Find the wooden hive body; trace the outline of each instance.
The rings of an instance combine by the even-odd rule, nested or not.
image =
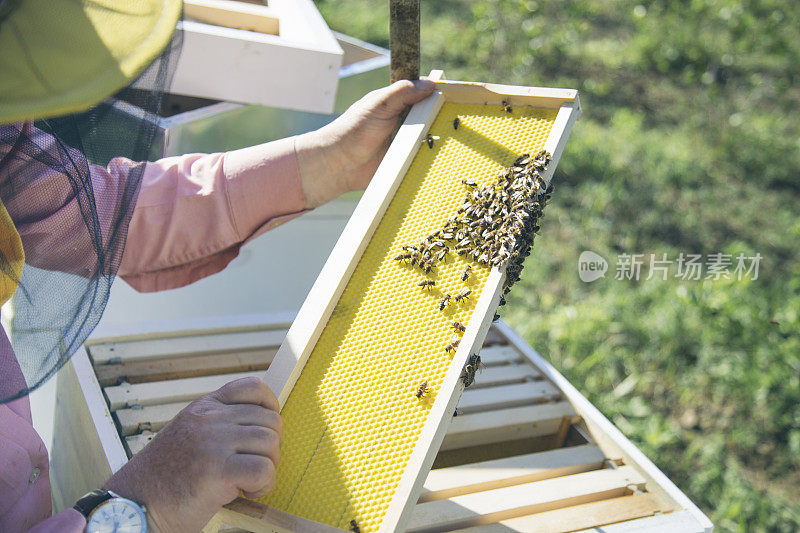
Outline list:
[[[642,531],[660,527],[662,531],[709,532],[713,526],[698,508],[546,361],[501,321],[491,327],[480,353],[486,366],[462,397],[462,411],[449,426],[442,445],[412,511],[407,531],[446,531],[466,528],[470,531],[569,531],[602,527],[604,532]],[[185,320],[99,329],[59,375],[55,447],[51,458],[55,509],[70,507],[77,498],[101,484],[153,438],[164,424],[192,399],[242,375],[263,375],[293,319],[293,314]],[[221,525],[247,531],[309,531],[326,529],[247,500],[237,500],[218,514],[209,531]]]

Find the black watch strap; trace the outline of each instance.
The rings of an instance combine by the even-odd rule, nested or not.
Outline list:
[[[102,503],[114,497],[113,494],[101,489],[98,489],[88,493],[79,499],[73,507],[75,509],[81,513],[84,517],[88,518],[91,513]]]

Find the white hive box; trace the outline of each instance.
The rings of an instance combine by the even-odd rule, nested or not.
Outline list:
[[[221,13],[228,11],[236,17],[216,15],[202,20],[217,20],[217,25],[187,18],[193,14],[187,2],[186,18],[177,25],[183,34],[183,45],[170,92],[204,98],[322,113],[329,113],[333,110],[339,73],[343,52],[337,41],[311,0],[269,0],[269,7],[233,0],[212,2],[196,0],[190,4],[210,4]],[[247,18],[256,18],[255,12],[263,9],[278,20],[278,35],[242,29],[228,26],[257,27],[247,22]],[[243,23],[237,24],[237,19],[244,19]]]
[[[710,521],[673,483],[557,371],[501,321],[492,327],[480,353],[486,366],[460,400],[458,415],[450,426],[412,514],[407,531],[426,532],[464,530],[472,532],[551,532],[584,530],[598,533],[657,532],[701,533],[713,530]],[[293,318],[293,313],[190,319],[101,327],[59,374],[55,439],[51,473],[56,511],[68,507],[82,494],[98,486],[143,448],[180,409],[193,399],[233,379],[247,375],[264,375]],[[289,523],[259,503],[239,499],[221,511],[206,531],[217,531],[221,524],[253,532],[322,531],[301,518]]]

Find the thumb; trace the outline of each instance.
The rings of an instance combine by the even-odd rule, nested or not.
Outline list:
[[[377,90],[377,107],[383,111],[390,117],[397,116],[406,107],[414,104],[422,100],[431,94],[435,87],[435,83],[426,79],[415,80],[417,81],[404,80],[400,80],[387,87]]]

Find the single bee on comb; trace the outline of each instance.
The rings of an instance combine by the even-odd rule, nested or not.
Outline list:
[[[455,351],[458,346],[460,342],[460,339],[452,339],[450,343],[446,345],[444,351],[447,352]]]
[[[512,113],[512,108],[510,104],[507,100],[503,100],[501,106],[502,104],[503,109],[508,113]]]
[[[462,281],[466,281],[472,273],[472,269],[470,265],[467,265],[463,272],[461,277]]]
[[[460,122],[460,120],[457,116],[453,121],[453,126],[454,130],[457,130],[459,126]]]
[[[424,142],[426,142],[429,148],[432,149],[434,145],[434,140],[439,138],[438,136],[434,136],[429,133],[429,134],[426,135]]]
[[[453,320],[450,324],[451,327],[457,331],[462,333],[466,330],[465,326],[458,321],[457,320]]]
[[[428,386],[428,382],[429,381],[425,380],[418,386],[416,393],[415,394],[416,398],[420,399],[427,393],[429,388]]]
[[[443,312],[444,309],[450,301],[451,299],[451,295],[447,294],[445,294],[443,298],[441,300],[439,306],[439,310]]]
[[[361,531],[356,521],[354,519],[350,521],[350,531],[352,531],[356,533],[361,533]]]
[[[472,291],[471,289],[464,289],[457,295],[453,298],[454,302],[458,302],[464,299],[468,298]]]
[[[419,282],[418,282],[417,286],[425,288],[430,288],[434,286],[436,282],[434,280],[430,280],[426,279]]]

